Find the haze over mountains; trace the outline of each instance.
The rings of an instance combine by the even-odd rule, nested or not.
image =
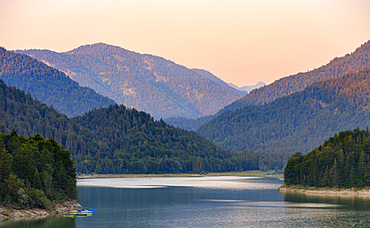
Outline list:
[[[256,89],[257,89],[266,85],[266,83],[260,81],[258,82],[254,85],[246,86],[238,87],[238,86],[231,83],[228,83],[228,85],[240,91],[246,91],[244,92],[248,93],[253,90]]]
[[[26,50],[17,52],[31,56],[43,62],[64,72],[70,77],[81,85],[90,87],[99,93],[114,100],[119,104],[124,104],[131,107],[148,112],[156,118],[161,118],[176,117],[180,116],[190,118],[195,118],[214,114],[223,107],[240,98],[243,94],[227,85],[223,86],[208,78],[200,75],[193,70],[156,56],[145,54],[140,54],[115,46],[100,43],[96,44],[82,46],[71,51],[60,53],[47,50]]]

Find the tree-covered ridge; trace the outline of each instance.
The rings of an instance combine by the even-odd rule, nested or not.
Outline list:
[[[362,187],[370,185],[370,134],[368,130],[360,130],[357,128],[353,130],[342,131],[327,140],[317,148],[305,155],[298,153],[294,154],[289,160],[285,169],[284,177],[286,185],[297,185],[321,187],[336,187],[343,188]]]
[[[304,73],[300,73],[286,77],[280,79],[271,84],[252,91],[248,94],[219,111],[220,113],[229,110],[235,110],[248,105],[259,105],[271,102],[280,97],[288,95],[303,90],[314,82],[343,75],[347,73],[354,72],[370,67],[370,41],[367,41],[353,52],[342,57],[337,57],[335,58],[327,64],[313,70]]]
[[[248,106],[235,111],[228,111],[223,113],[201,127],[197,132],[207,138],[212,140],[217,144],[225,148],[235,150],[252,150],[256,151],[260,150],[265,151],[293,153],[298,151],[307,152],[320,144],[323,140],[340,131],[361,126],[370,126],[369,104],[370,82],[370,68],[356,73],[350,73],[343,76],[314,83],[303,91],[295,93],[291,95],[280,98],[268,104],[257,106]]]
[[[37,100],[33,100],[30,95],[13,87],[7,87],[4,82],[0,80],[0,131],[11,132],[14,128],[18,133],[28,136],[38,133],[46,138],[53,138],[71,152],[76,164],[77,172],[82,173],[190,173],[243,170],[275,168],[281,169],[285,163],[285,158],[279,155],[259,154],[246,151],[235,154],[216,146],[212,142],[194,133],[167,125],[162,120],[156,121],[148,114],[120,105],[112,105],[107,108],[95,109],[82,116],[75,117],[70,119]]]
[[[45,62],[64,72],[83,86],[87,86],[108,97],[115,100],[119,104],[123,104],[149,113],[157,119],[161,118],[178,117],[196,118],[201,116],[213,114],[223,107],[241,97],[239,94],[228,88],[221,86],[212,80],[208,79],[185,67],[181,66],[163,58],[146,54],[140,54],[115,46],[100,43],[91,45],[85,45],[68,52],[59,53],[43,50],[34,50],[16,51],[28,55]]]
[[[81,115],[94,108],[105,107],[115,103],[114,101],[98,94],[92,89],[78,86],[78,83],[72,80],[63,73],[44,64],[28,56],[8,51],[5,49],[0,47],[0,79],[4,80],[7,85],[16,87],[29,93],[34,97],[45,103],[54,107],[61,112],[71,116]]]
[[[71,153],[65,150],[55,141],[51,138],[46,140],[37,134],[28,138],[18,135],[14,130],[10,134],[0,133],[0,203],[3,205],[10,205],[25,208],[41,208],[52,209],[56,203],[77,199],[76,172],[73,160],[71,160]]]

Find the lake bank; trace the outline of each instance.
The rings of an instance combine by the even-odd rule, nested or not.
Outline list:
[[[284,186],[286,187],[281,187],[277,190],[283,193],[300,193],[308,195],[323,196],[345,197],[357,197],[370,198],[370,190],[369,188],[361,189],[354,189],[356,188],[350,189],[328,189],[320,188],[316,189],[293,187],[288,187]]]
[[[56,204],[55,209],[53,210],[37,208],[27,209],[16,209],[16,208],[0,206],[0,221],[9,219],[13,219],[18,220],[16,219],[35,218],[43,218],[54,215],[68,213],[73,210],[78,210],[82,209],[82,206],[76,201],[65,201],[67,202],[63,203]]]
[[[100,178],[130,178],[135,177],[133,178],[142,177],[195,177],[216,176],[247,176],[268,177],[280,179],[284,178],[283,177],[283,174],[276,174],[274,170],[269,171],[251,170],[253,171],[233,172],[209,173],[205,174],[196,174],[184,173],[174,174],[170,173],[166,174],[86,174],[78,175],[77,178],[79,179]]]

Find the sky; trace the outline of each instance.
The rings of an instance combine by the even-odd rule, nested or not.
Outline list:
[[[251,85],[261,81],[269,84],[282,77],[314,69],[326,64],[332,59],[352,52],[358,47],[370,39],[370,0],[189,0],[14,0],[0,0],[0,45],[9,50],[22,49],[47,49],[59,52],[68,51],[83,45],[101,42],[117,46],[143,54],[151,54],[162,57],[189,68],[198,68],[207,70],[223,80],[240,86]]]

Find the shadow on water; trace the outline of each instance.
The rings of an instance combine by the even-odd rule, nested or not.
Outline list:
[[[44,219],[38,218],[31,219],[11,220],[7,220],[0,222],[0,227],[3,228],[34,228],[75,228],[76,226],[75,219],[73,218],[64,218],[61,216],[51,216],[53,217],[42,218]]]

